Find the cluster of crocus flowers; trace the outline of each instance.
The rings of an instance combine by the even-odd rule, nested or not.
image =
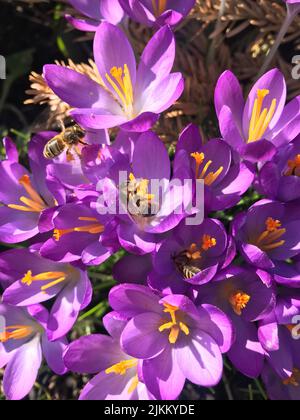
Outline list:
[[[153,130],[160,114],[174,104],[183,91],[184,83],[181,73],[172,73],[175,56],[175,41],[172,28],[188,14],[195,2],[167,0],[140,1],[70,0],[71,4],[88,19],[67,18],[80,30],[95,31],[94,54],[100,77],[98,81],[66,67],[47,65],[44,70],[45,80],[58,97],[72,108],[71,115],[87,132],[86,140],[72,156],[72,148],[52,160],[43,158],[43,149],[56,133],[46,132],[34,136],[29,143],[29,170],[19,162],[17,149],[10,138],[4,138],[6,156],[0,163],[0,242],[19,245],[0,254],[1,315],[6,323],[0,333],[0,368],[4,368],[3,388],[7,399],[24,399],[34,385],[43,357],[54,372],[61,375],[70,370],[78,373],[95,375],[83,388],[79,399],[166,400],[179,398],[187,380],[197,386],[210,387],[217,385],[222,378],[224,353],[238,371],[250,378],[262,377],[271,399],[300,399],[300,344],[295,317],[300,316],[300,191],[299,97],[286,104],[286,83],[279,70],[274,69],[263,75],[252,88],[246,102],[238,79],[228,70],[219,77],[215,93],[215,106],[220,128],[220,137],[203,141],[197,126],[190,124],[179,135],[173,160],[162,140]],[[66,338],[78,320],[79,313],[91,303],[93,288],[88,276],[88,268],[101,265],[121,248],[127,253],[114,265],[113,276],[120,284],[110,290],[109,303],[112,310],[102,319],[107,334],[97,334],[81,337],[68,345]],[[123,18],[124,11],[132,19],[157,29],[145,48],[137,66],[134,51],[120,26],[116,26]],[[249,188],[254,188],[260,196],[248,209],[239,213],[237,205]],[[108,128],[120,128],[111,145]],[[203,192],[200,203],[196,201],[199,185]],[[230,223],[223,216],[229,211]],[[291,0],[288,8],[298,6]]]

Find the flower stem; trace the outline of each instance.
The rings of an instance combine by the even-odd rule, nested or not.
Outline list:
[[[298,9],[293,11],[291,11],[288,7],[286,17],[283,23],[276,39],[268,55],[267,56],[265,61],[259,73],[258,78],[260,78],[268,69],[276,53],[286,34],[295,17],[298,12]]]

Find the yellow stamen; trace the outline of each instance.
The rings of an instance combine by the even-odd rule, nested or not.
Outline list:
[[[9,204],[8,207],[17,210],[27,212],[34,212],[41,213],[47,207],[46,205],[40,196],[35,190],[32,186],[29,176],[25,174],[20,178],[19,183],[23,186],[29,197],[21,196],[19,201],[25,205],[25,206],[14,204]]]
[[[242,310],[245,309],[251,298],[251,297],[242,291],[239,291],[232,293],[229,298],[229,301],[235,313],[240,316],[242,315]]]
[[[139,383],[138,375],[135,375],[131,382],[130,386],[128,390],[128,394],[129,394],[133,393],[136,389]]]
[[[202,248],[204,251],[208,251],[211,248],[215,247],[217,243],[216,239],[211,237],[210,235],[205,234],[204,236],[203,234],[202,244]]]
[[[289,386],[299,387],[300,383],[300,370],[294,367],[293,372],[290,378],[288,378],[285,380],[283,382],[284,385]]]
[[[92,223],[85,226],[81,226],[72,228],[64,229],[55,229],[53,234],[54,240],[58,241],[66,234],[74,232],[83,232],[93,234],[99,234],[103,232],[104,230],[104,226],[99,223],[97,219],[98,218],[88,217],[79,217],[78,220],[82,221],[91,222],[95,222],[97,223]]]
[[[159,332],[162,332],[166,330],[170,330],[169,337],[168,337],[170,345],[171,344],[175,344],[177,341],[181,330],[185,335],[189,335],[190,332],[188,327],[184,322],[180,321],[178,322],[176,318],[176,312],[180,309],[177,307],[167,303],[163,303],[164,307],[165,307],[164,312],[169,314],[171,318],[171,322],[168,322],[164,323],[158,328]]]
[[[31,270],[29,270],[22,279],[21,282],[26,285],[29,286],[35,281],[47,281],[52,280],[47,284],[41,287],[41,291],[44,291],[56,285],[61,283],[66,280],[67,276],[68,275],[64,272],[46,272],[33,276]]]
[[[106,78],[114,90],[121,101],[122,106],[123,104],[124,109],[128,111],[132,111],[133,99],[133,91],[132,82],[129,70],[126,63],[123,70],[121,67],[113,67],[110,71],[110,75],[106,72]]]
[[[165,12],[167,4],[167,0],[152,0],[152,4],[155,17],[159,17],[161,14]]]
[[[4,343],[11,339],[17,340],[21,339],[25,339],[33,333],[33,328],[29,326],[23,325],[13,325],[5,328],[5,331],[2,333],[0,333],[0,343]]]
[[[108,374],[113,373],[117,375],[125,375],[127,372],[127,370],[137,366],[138,362],[138,360],[136,359],[127,359],[129,360],[125,360],[118,362],[120,363],[115,364],[109,368],[105,370],[105,373]]]
[[[186,252],[186,255],[189,259],[196,260],[201,258],[201,250],[198,249],[197,244],[193,243],[192,243]]]
[[[200,168],[203,163],[204,163],[205,157],[204,153],[203,153],[196,152],[191,154],[191,157],[195,159],[196,165],[195,173],[196,179],[200,179],[204,180],[204,184],[208,186],[212,185],[217,179],[220,176],[224,169],[223,165],[215,172],[211,172],[207,174],[207,172],[210,166],[211,166],[213,162],[211,160],[207,161],[200,174]]]
[[[289,160],[288,163],[288,168],[286,172],[285,173],[286,176],[296,176],[300,177],[300,154],[298,154],[293,160]]]
[[[269,251],[277,248],[285,244],[285,240],[276,241],[281,238],[286,232],[286,228],[281,228],[282,224],[281,224],[280,220],[276,220],[270,217],[265,221],[266,229],[254,242],[254,245],[258,246],[261,250],[265,251]]]
[[[273,98],[270,108],[265,108],[262,112],[262,108],[265,97],[269,95],[269,90],[265,89],[258,89],[257,93],[257,97],[254,103],[249,128],[248,143],[257,141],[261,139],[266,131],[274,115],[276,110],[277,100]]]

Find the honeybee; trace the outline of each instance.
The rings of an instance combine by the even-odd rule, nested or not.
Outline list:
[[[45,158],[49,159],[53,159],[59,156],[67,149],[67,153],[70,153],[70,149],[75,146],[79,144],[86,145],[82,140],[85,136],[85,132],[79,125],[75,124],[73,126],[66,128],[62,125],[62,132],[53,138],[45,145],[43,154]]]
[[[201,269],[197,267],[190,264],[190,261],[185,254],[185,251],[174,258],[175,264],[178,271],[183,275],[185,279],[192,279],[193,277],[201,272]]]
[[[153,217],[158,213],[159,209],[159,205],[151,200],[144,196],[139,193],[139,181],[135,180],[130,180],[125,183],[121,188],[121,198],[123,203],[127,205],[128,211],[132,216],[141,216],[145,218],[149,218]]]

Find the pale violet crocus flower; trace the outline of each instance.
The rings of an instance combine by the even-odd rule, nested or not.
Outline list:
[[[45,65],[44,70],[44,76],[49,86],[61,99],[75,109],[70,112],[72,116],[83,128],[93,130],[117,127],[128,131],[143,132],[151,128],[154,123],[159,119],[159,114],[167,109],[181,96],[184,86],[183,78],[181,73],[171,73],[175,57],[175,45],[174,36],[170,28],[166,26],[159,30],[148,43],[141,57],[138,68],[132,47],[121,29],[104,21],[97,29],[94,42],[94,55],[97,68],[105,86],[99,84],[88,77],[68,68],[55,65]]]

